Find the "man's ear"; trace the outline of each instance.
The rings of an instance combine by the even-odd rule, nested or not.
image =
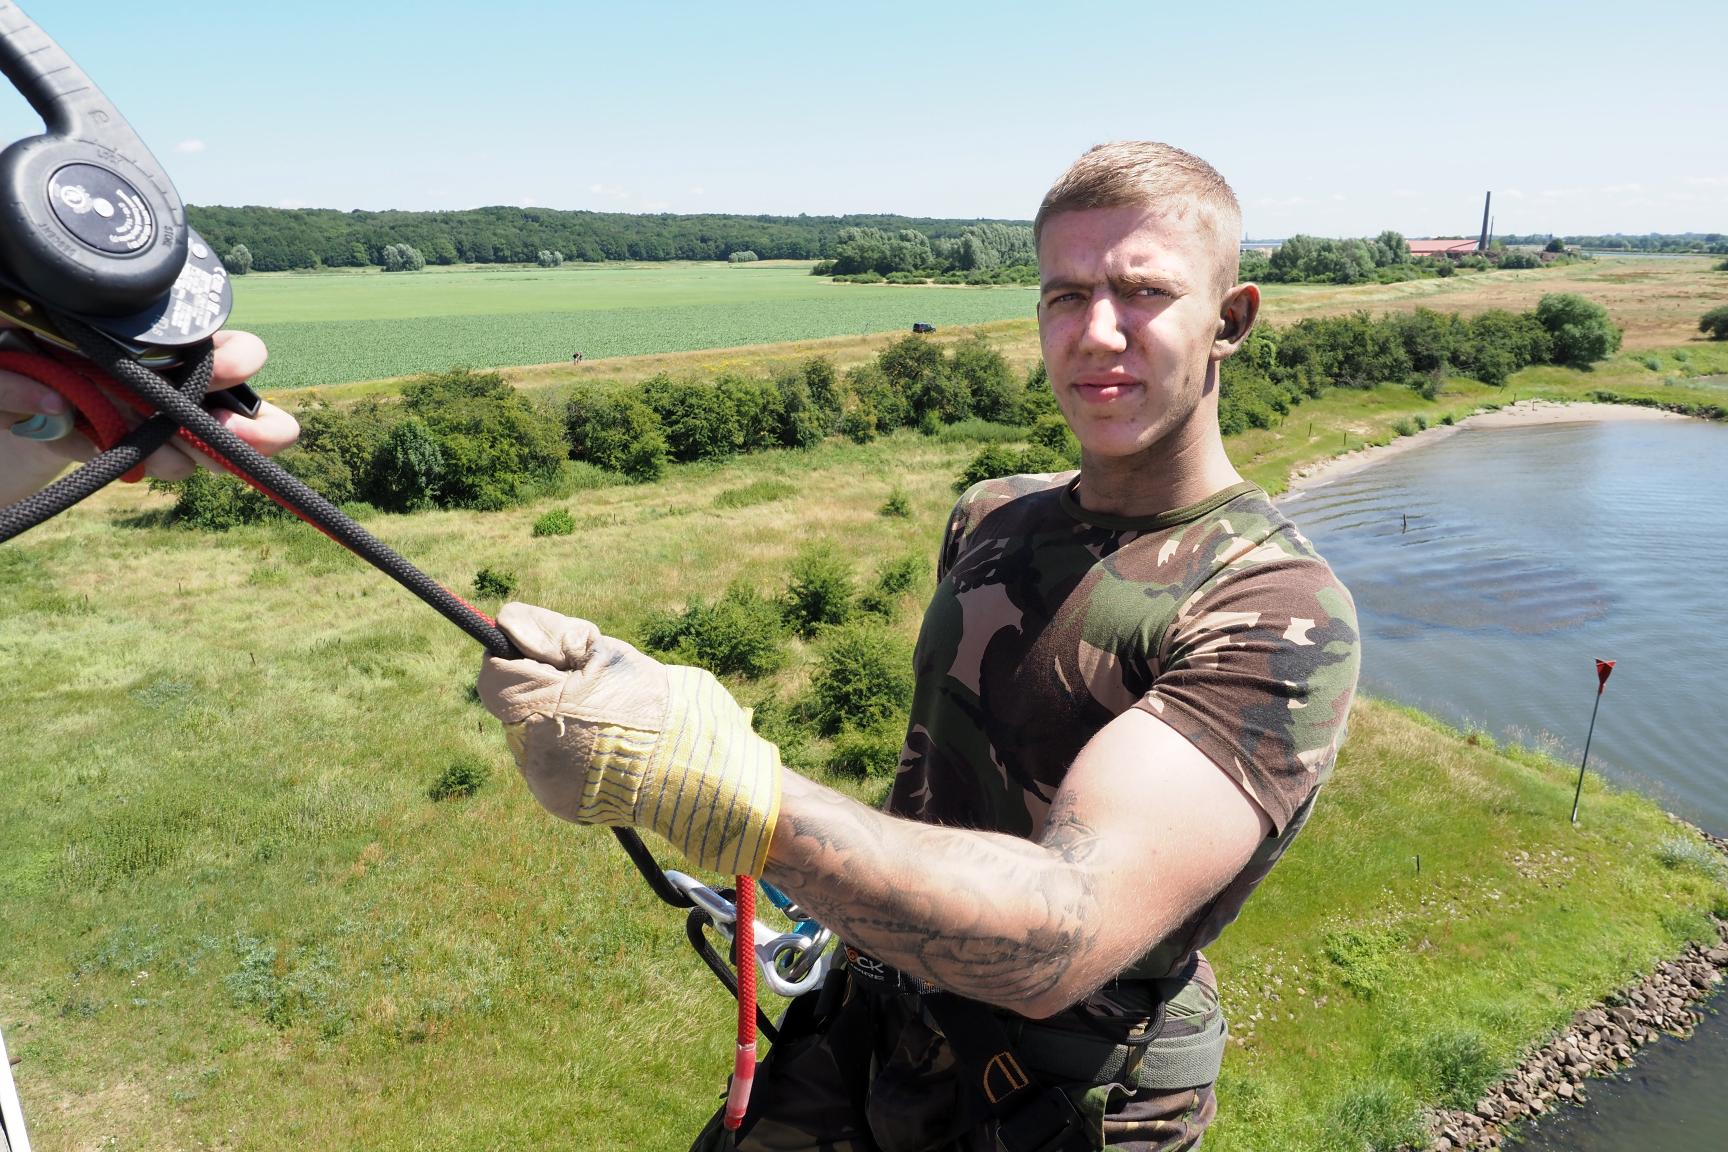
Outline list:
[[[1226,292],[1221,301],[1216,334],[1210,358],[1216,362],[1226,359],[1235,353],[1250,332],[1258,316],[1260,305],[1260,294],[1257,286],[1251,282],[1235,286]]]

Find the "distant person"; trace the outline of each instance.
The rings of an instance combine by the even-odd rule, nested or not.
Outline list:
[[[700,670],[660,664],[585,622],[519,603],[498,616],[523,657],[485,660],[479,686],[536,797],[566,820],[653,828],[702,868],[767,878],[847,942],[849,963],[792,1005],[760,1075],[738,1147],[759,1152],[950,1152],[1194,1148],[1216,1111],[1213,1088],[1226,1037],[1213,972],[1198,950],[1219,936],[1304,824],[1336,759],[1358,674],[1358,636],[1351,598],[1306,539],[1227,459],[1218,427],[1219,366],[1246,339],[1259,311],[1258,288],[1236,283],[1240,213],[1234,193],[1206,162],[1162,143],[1112,143],[1083,155],[1047,193],[1034,223],[1042,280],[1037,320],[1051,388],[1082,449],[1079,472],[984,481],[960,497],[937,557],[940,581],[919,634],[911,723],[885,812],[876,812],[787,770],[717,680]],[[731,1147],[715,1116],[694,1147]]]
[[[572,354],[572,360],[575,362],[581,362],[584,358],[582,352],[577,351]]]
[[[0,430],[0,482],[0,506],[9,505],[45,487],[74,461],[88,460],[96,451],[94,444],[74,431],[45,441],[34,437],[61,432],[70,413],[65,401],[52,389],[21,375],[0,370]],[[298,424],[290,414],[267,402],[252,419],[224,409],[212,413],[215,419],[262,453],[274,454],[291,445],[298,436]],[[263,343],[251,333],[232,331],[217,333],[212,391],[245,382],[262,368],[267,355]],[[199,466],[215,466],[177,437],[147,458],[146,474],[163,479],[181,479]]]

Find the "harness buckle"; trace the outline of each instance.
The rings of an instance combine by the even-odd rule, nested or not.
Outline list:
[[[998,1119],[996,1141],[1001,1152],[1089,1152],[1094,1146],[1086,1131],[1086,1122],[1065,1091],[1052,1087],[1033,1093],[1020,1105]]]

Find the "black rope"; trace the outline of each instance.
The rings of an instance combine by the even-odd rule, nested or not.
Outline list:
[[[307,516],[336,540],[411,591],[481,643],[491,655],[511,659],[520,653],[494,624],[376,538],[320,494],[223,427],[199,405],[211,378],[215,351],[208,348],[177,386],[128,357],[101,333],[74,317],[55,313],[56,326],[115,380],[151,402],[160,413],[133,430],[121,443],[40,492],[0,511],[0,543],[72,506],[131,469],[183,426],[250,478]],[[659,898],[676,907],[690,907],[690,900],[673,888],[651,853],[632,829],[613,827],[614,835]]]
[[[509,658],[518,653],[495,625],[376,538],[320,494],[223,427],[193,399],[181,394],[155,373],[134,361],[96,330],[76,318],[56,313],[52,317],[59,330],[118,382],[136,392],[270,492],[275,493],[355,553],[418,596],[482,644],[492,655]]]

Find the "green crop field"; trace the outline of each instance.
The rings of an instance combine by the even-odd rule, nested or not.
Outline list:
[[[257,382],[262,387],[304,387],[443,370],[453,365],[512,366],[567,361],[578,350],[588,359],[737,346],[904,329],[919,321],[945,326],[1032,316],[1035,289],[836,284],[810,275],[808,262],[765,262],[744,266],[713,263],[569,265],[557,269],[468,267],[395,274],[360,272],[254,274],[237,281],[233,325],[259,333],[271,349],[271,360]]]

